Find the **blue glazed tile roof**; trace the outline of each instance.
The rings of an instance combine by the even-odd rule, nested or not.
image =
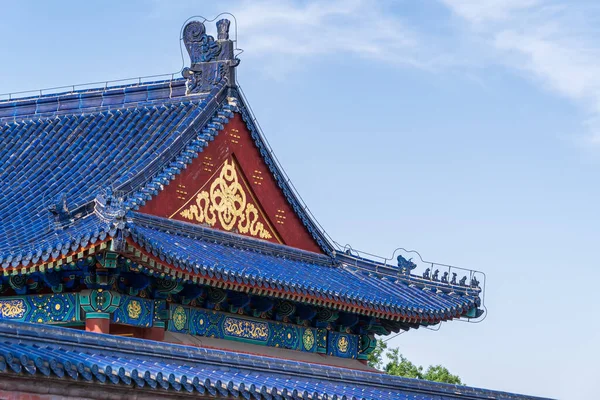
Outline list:
[[[285,253],[281,246],[264,243],[258,240],[248,239],[225,233],[218,233],[187,223],[136,214],[133,222],[128,227],[134,242],[143,249],[169,264],[194,274],[215,280],[258,287],[316,298],[329,303],[342,303],[369,309],[375,312],[435,322],[456,317],[479,305],[479,292],[475,291],[461,295],[422,289],[397,276],[382,276],[359,270],[348,264],[325,256],[318,256],[290,249]]]
[[[210,396],[228,396],[261,399],[281,398],[286,399],[416,399],[479,399],[534,400],[534,397],[463,386],[459,386],[390,376],[378,373],[327,366],[205,348],[200,348],[83,332],[64,328],[0,321],[0,372],[61,379],[110,385],[129,385],[157,390],[157,395],[163,390]]]
[[[55,226],[54,218],[48,208],[57,202],[58,196],[65,196],[69,210],[81,211],[82,216],[86,214],[85,204],[90,204],[98,194],[107,189],[132,189],[126,185],[141,175],[145,181],[150,177],[148,167],[172,150],[186,128],[199,118],[214,93],[190,97],[183,97],[185,89],[183,80],[130,87],[125,87],[48,96],[32,99],[0,102],[0,181],[2,189],[0,196],[0,263],[5,267],[11,264],[7,259],[25,258],[28,253],[52,253],[65,247],[65,238],[73,237],[76,241],[100,228],[98,219],[79,220],[77,215],[71,216],[77,221],[66,229]]]
[[[441,285],[443,290],[438,290],[433,282],[425,284],[431,291],[423,291],[423,285],[410,285],[395,270],[383,274],[358,268],[340,256],[335,257],[322,233],[304,212],[272,158],[247,109],[234,89],[228,91],[224,83],[216,85],[210,93],[186,97],[184,81],[176,80],[121,87],[74,92],[34,98],[0,102],[0,235],[0,267],[5,268],[33,265],[75,252],[90,243],[114,236],[118,228],[127,231],[122,217],[126,210],[136,209],[154,196],[207,146],[233,115],[234,111],[241,113],[259,150],[286,197],[315,239],[329,256],[303,252],[282,246],[266,246],[266,252],[256,251],[263,245],[251,240],[241,247],[233,247],[222,240],[211,244],[203,235],[184,238],[168,234],[159,225],[177,223],[149,217],[149,226],[132,224],[133,237],[144,246],[175,264],[207,277],[312,297],[329,304],[342,303],[347,307],[367,309],[377,314],[429,323],[459,316],[479,305],[478,290],[459,289],[454,295],[449,285]],[[107,204],[106,199],[123,196],[124,202]]]
[[[108,189],[125,196],[125,208],[137,209],[152,197],[202,151],[233,115],[233,111],[239,111],[252,132],[252,137],[288,200],[307,228],[325,251],[331,251],[321,232],[304,212],[266,147],[248,111],[234,89],[227,90],[226,82],[216,83],[209,93],[185,96],[185,80],[176,80],[110,88],[94,89],[0,102],[0,182],[2,189],[0,196],[0,266],[6,267],[30,264],[64,249],[64,236],[79,241],[82,229],[88,226],[79,219],[95,211],[94,200]],[[62,198],[66,201],[69,216],[57,225],[49,207],[60,208]],[[95,227],[85,235],[96,232]]]

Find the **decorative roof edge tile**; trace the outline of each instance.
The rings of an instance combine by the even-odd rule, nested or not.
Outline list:
[[[103,242],[109,237],[115,236],[118,228],[118,224],[107,221],[106,223],[88,229],[83,231],[77,236],[71,236],[63,240],[49,239],[30,247],[25,248],[18,251],[9,251],[0,255],[0,266],[2,269],[15,268],[25,268],[31,265],[43,264],[55,260],[66,257],[70,254],[76,253],[82,249],[98,241]],[[92,214],[82,218],[92,217]]]
[[[462,285],[428,279],[426,279],[418,275],[413,274],[409,271],[403,272],[400,267],[396,267],[372,260],[343,253],[336,253],[335,257],[337,261],[341,263],[348,268],[366,272],[379,277],[391,280],[399,280],[411,285],[428,290],[441,290],[447,293],[455,293],[463,295],[471,295],[478,296],[483,290],[479,287]]]

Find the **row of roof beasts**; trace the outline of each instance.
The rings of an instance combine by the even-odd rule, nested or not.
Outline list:
[[[108,393],[114,388],[131,386],[161,393],[165,390],[183,394],[200,394],[211,397],[239,397],[249,399],[377,399],[430,399],[435,400],[458,399],[498,399],[527,400],[536,398],[501,392],[390,376],[376,373],[219,350],[153,342],[145,340],[113,336],[24,323],[14,323],[0,320],[0,373],[17,374],[41,378],[52,377],[81,384],[101,384]]]

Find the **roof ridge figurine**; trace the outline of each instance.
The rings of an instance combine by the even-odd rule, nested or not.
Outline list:
[[[182,72],[182,76],[186,79],[187,94],[199,93],[207,90],[224,79],[230,84],[235,84],[234,68],[239,64],[239,60],[233,57],[233,43],[229,38],[229,30],[230,22],[226,19],[222,19],[217,22],[218,38],[216,42],[213,36],[207,34],[204,23],[196,20],[188,22],[184,28],[182,39],[187,50],[191,63],[190,67],[185,67]]]

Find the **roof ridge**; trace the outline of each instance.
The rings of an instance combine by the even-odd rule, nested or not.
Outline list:
[[[49,88],[35,89],[31,90],[7,93],[0,93],[0,105],[11,102],[34,100],[41,98],[46,98],[72,94],[105,91],[115,89],[119,89],[142,86],[146,86],[175,81],[185,81],[182,77],[175,78],[176,74],[164,74],[154,76],[134,78],[122,79],[110,81],[87,83],[61,86]],[[161,79],[149,81],[142,81],[142,79],[162,76],[171,76],[171,79]],[[25,94],[29,93],[33,94],[30,96],[15,97],[14,95]],[[126,81],[132,81],[129,83],[118,84],[112,85],[112,83],[126,82]]]
[[[112,109],[145,104],[155,104],[185,98],[186,94],[186,84],[184,78],[165,81],[151,82],[114,87],[94,88],[23,98],[0,101],[0,122],[16,121],[36,116],[40,117],[61,114],[67,114],[90,110],[103,111]]]

